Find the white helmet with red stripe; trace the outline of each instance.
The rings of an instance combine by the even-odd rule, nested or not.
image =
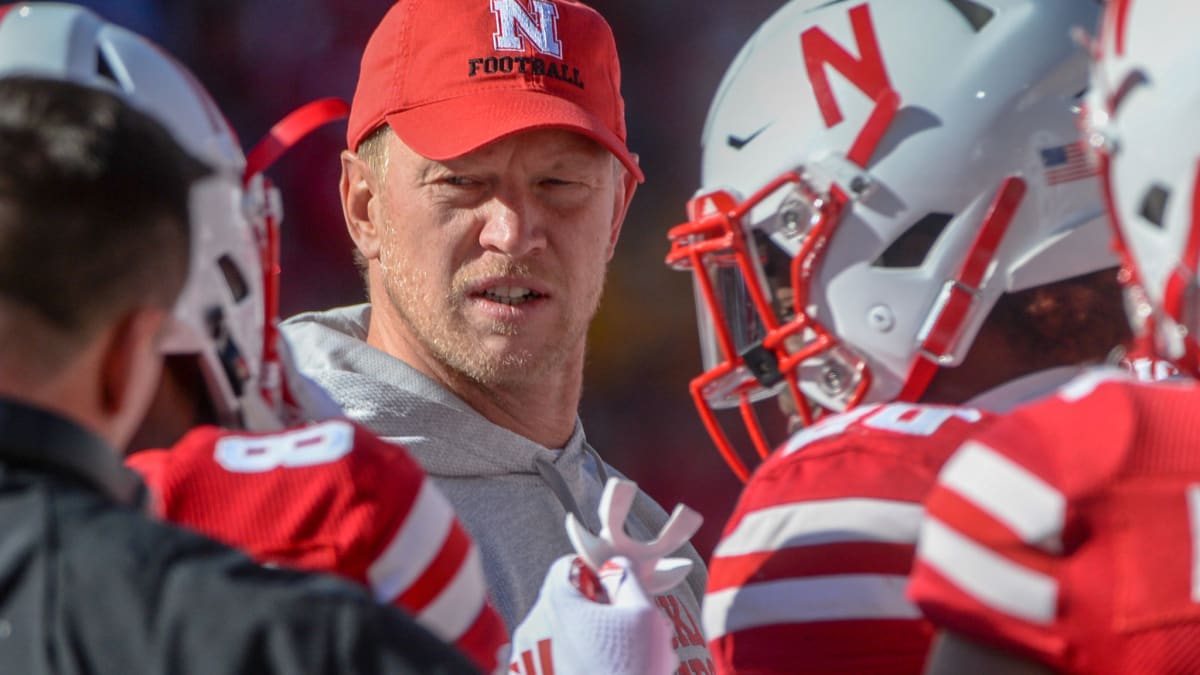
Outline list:
[[[222,425],[267,430],[281,427],[280,365],[269,337],[276,321],[266,292],[274,266],[268,244],[280,210],[277,196],[258,175],[243,181],[246,161],[236,135],[207,92],[186,68],[144,37],[102,19],[88,9],[66,3],[21,3],[0,7],[0,76],[29,75],[67,80],[112,92],[162,123],[185,150],[214,169],[214,175],[192,189],[192,250],[189,277],[175,310],[175,323],[163,343],[164,354],[196,354],[200,360],[212,401]]]
[[[1129,313],[1136,329],[1152,337],[1159,353],[1194,375],[1200,375],[1200,348],[1196,337],[1200,327],[1200,278],[1200,143],[1195,112],[1200,104],[1200,48],[1194,40],[1195,27],[1200,21],[1200,4],[1165,0],[1110,1],[1095,49],[1096,59],[1085,119],[1089,140],[1101,155],[1110,207],[1118,229],[1130,276]]]
[[[709,430],[737,473],[745,474],[712,410],[740,406],[760,453],[769,451],[749,409],[750,403],[789,389],[805,424],[821,414],[873,401],[919,400],[937,368],[959,365],[999,296],[1116,265],[1094,168],[1078,137],[1074,112],[1087,83],[1087,54],[1071,37],[1072,28],[1092,29],[1100,11],[1093,0],[850,0],[814,4],[797,0],[783,7],[756,32],[728,71],[712,105],[703,136],[702,188],[689,205],[689,222],[672,230],[668,264],[693,271],[706,372],[691,387]]]

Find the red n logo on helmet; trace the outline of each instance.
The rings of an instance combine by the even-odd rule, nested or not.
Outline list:
[[[868,5],[864,4],[848,10],[860,57],[856,58],[820,28],[813,27],[803,32],[800,37],[802,53],[809,78],[826,126],[831,129],[843,120],[843,115],[834,96],[825,66],[831,66],[859,89],[871,100],[875,100],[881,92],[892,89],[871,19]]]

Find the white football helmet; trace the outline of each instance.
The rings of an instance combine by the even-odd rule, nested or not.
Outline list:
[[[1128,311],[1136,332],[1152,339],[1158,352],[1192,375],[1200,375],[1200,349],[1196,337],[1200,327],[1200,298],[1197,294],[1200,251],[1200,141],[1192,104],[1200,104],[1200,50],[1192,36],[1200,16],[1200,4],[1165,0],[1110,1],[1094,51],[1095,59],[1085,121],[1089,142],[1100,156],[1107,196],[1126,260]]]
[[[787,390],[806,425],[827,411],[842,411],[864,402],[920,399],[937,369],[959,365],[999,296],[1117,265],[1094,166],[1079,139],[1075,112],[1087,84],[1087,53],[1071,38],[1072,28],[1092,29],[1101,10],[1094,0],[849,0],[823,3],[791,1],[766,22],[742,49],[716,93],[703,134],[702,188],[688,206],[689,222],[672,229],[668,265],[693,271],[705,373],[692,382],[691,390],[707,427],[732,469],[744,478],[747,472],[714,415],[714,409],[739,407],[761,456],[770,451],[750,403]]]
[[[284,386],[282,370],[291,364],[278,354],[276,289],[278,228],[282,210],[277,192],[259,175],[245,176],[246,162],[238,138],[208,93],[189,71],[160,48],[136,33],[105,21],[86,8],[63,3],[21,3],[0,7],[0,76],[27,75],[66,80],[109,91],[160,122],[186,151],[213,169],[213,175],[192,189],[192,248],[188,280],[174,311],[175,322],[161,347],[165,354],[195,354],[199,359],[221,425],[256,430],[280,429],[291,392]]]

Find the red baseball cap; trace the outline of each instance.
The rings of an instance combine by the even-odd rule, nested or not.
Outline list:
[[[572,0],[399,0],[386,14],[366,45],[349,119],[347,143],[351,150],[386,121],[405,144],[421,155],[438,161],[457,157],[514,133],[539,128],[564,129],[585,135],[609,149],[640,183],[645,178],[627,144],[618,55],[612,31],[599,12]]]

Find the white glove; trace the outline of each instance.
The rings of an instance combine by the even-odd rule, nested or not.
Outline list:
[[[568,555],[556,560],[551,566],[532,610],[513,635],[511,661],[507,672],[519,675],[541,675],[552,672],[558,675],[672,675],[678,666],[678,659],[671,647],[672,626],[633,573],[629,559],[618,557],[608,560],[599,577],[576,556]]]
[[[576,551],[593,570],[599,571],[607,560],[615,556],[622,556],[628,559],[643,588],[653,596],[668,591],[686,578],[693,565],[689,559],[664,557],[682,547],[700,526],[704,519],[696,512],[683,504],[678,504],[657,537],[649,542],[638,542],[625,533],[624,524],[637,493],[637,487],[632,481],[608,478],[599,507],[602,528],[598,536],[592,535],[569,513],[566,518],[567,533]]]
[[[563,556],[552,565],[533,608],[513,636],[509,673],[536,675],[552,671],[560,675],[671,675],[679,664],[672,646],[672,626],[653,601],[653,596],[668,591],[685,578],[693,566],[689,559],[664,557],[682,547],[703,522],[700,514],[679,504],[656,539],[641,543],[625,535],[624,524],[638,491],[634,483],[610,477],[598,508],[602,527],[599,536],[590,534],[570,513],[566,518],[566,531],[579,556]]]

